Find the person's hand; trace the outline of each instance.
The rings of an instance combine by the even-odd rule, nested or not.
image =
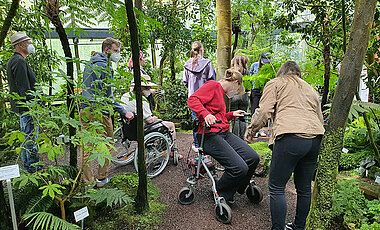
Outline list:
[[[211,126],[216,123],[216,119],[214,115],[210,114],[208,114],[205,118],[205,122],[207,126]]]
[[[249,133],[248,129],[246,129],[245,136],[244,137],[245,141],[249,143],[250,145],[253,141],[253,136],[249,135]]]
[[[125,116],[128,120],[132,120],[134,118],[134,114],[130,112],[127,112]]]
[[[244,115],[246,112],[242,110],[236,110],[238,111],[233,111],[233,116],[236,117],[240,117],[244,116]]]
[[[158,117],[154,116],[152,118],[153,122],[157,121],[158,119]]]

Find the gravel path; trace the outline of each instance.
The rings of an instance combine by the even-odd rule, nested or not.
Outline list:
[[[267,188],[268,178],[255,178],[255,181],[262,190],[264,195],[263,201],[259,204],[251,204],[245,195],[236,194],[235,199],[235,204],[231,205],[232,213],[232,219],[231,224],[226,225],[219,222],[215,219],[213,198],[211,190],[210,180],[204,178],[195,188],[195,202],[190,205],[182,205],[178,203],[177,196],[179,191],[185,186],[187,186],[186,180],[188,173],[185,169],[185,160],[181,160],[179,166],[174,166],[171,160],[162,174],[152,179],[152,183],[162,190],[160,201],[169,206],[164,216],[164,223],[161,229],[211,229],[240,229],[251,230],[271,229],[269,192]],[[288,220],[290,221],[294,218],[296,197],[293,181],[288,183],[286,191],[288,202]],[[177,139],[180,153],[187,158],[192,142],[192,134],[178,134]],[[128,171],[135,171],[131,165],[120,167],[111,166],[110,172],[110,176]]]

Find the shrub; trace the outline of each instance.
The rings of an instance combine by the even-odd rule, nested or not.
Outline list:
[[[269,171],[272,154],[272,152],[268,147],[268,143],[266,142],[257,142],[249,145],[257,152],[260,157],[260,161],[255,173],[255,175],[264,177],[268,175],[268,171]]]

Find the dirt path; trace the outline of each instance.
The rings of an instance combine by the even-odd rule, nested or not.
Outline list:
[[[182,160],[178,166],[174,166],[171,160],[162,174],[152,179],[152,183],[162,190],[160,201],[169,206],[164,216],[165,221],[161,229],[167,230],[176,229],[236,229],[253,230],[270,229],[271,225],[269,193],[267,188],[268,178],[254,178],[258,185],[262,189],[264,196],[263,201],[259,204],[251,204],[245,195],[236,194],[235,199],[235,204],[231,205],[232,213],[232,219],[231,224],[225,225],[217,221],[214,216],[214,207],[212,194],[209,180],[205,179],[195,187],[195,202],[190,205],[182,205],[178,203],[177,196],[182,187],[187,186],[186,179],[187,177],[184,172],[184,160]],[[295,212],[295,205],[296,199],[294,186],[293,182],[290,182],[286,191],[288,202],[288,220],[290,221],[294,218]],[[180,152],[186,159],[192,143],[192,134],[178,134],[177,139]],[[123,167],[119,167],[111,166],[110,174],[113,175],[128,171],[135,171],[131,165]]]

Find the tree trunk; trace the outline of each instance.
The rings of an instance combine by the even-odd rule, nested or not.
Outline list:
[[[217,75],[216,77],[218,81],[223,78],[226,70],[230,67],[231,57],[231,49],[232,31],[231,8],[231,0],[216,0],[217,22],[217,72],[216,70]]]
[[[152,65],[155,70],[157,64],[156,61],[156,54],[155,47],[155,43],[154,40],[152,44],[151,42],[151,47],[152,61]]]
[[[338,163],[343,145],[343,138],[347,119],[354,95],[357,89],[361,72],[369,42],[369,37],[374,16],[377,0],[357,0],[355,8],[355,12],[348,46],[341,67],[340,76],[332,104],[327,131],[322,141],[321,151],[319,158],[317,176],[314,185],[310,212],[307,220],[306,229],[312,230],[323,229],[329,229],[332,205],[332,197],[335,190],[336,178],[338,171]]]
[[[345,9],[346,11],[345,4],[345,0],[342,0],[342,24],[343,36],[342,40],[343,38],[343,45],[342,43],[343,49],[343,55],[346,51],[346,18]]]
[[[0,49],[4,44],[5,40],[13,19],[15,16],[19,7],[20,0],[13,0],[10,8],[6,18],[5,19],[2,27],[0,33]],[[5,98],[2,94],[0,97],[0,116],[4,116],[3,115],[5,112]],[[0,88],[1,92],[5,92],[3,90],[3,86],[2,77],[0,74]]]
[[[59,0],[45,0],[45,5],[47,16],[55,27],[60,39],[61,44],[66,58],[68,59],[66,64],[67,66],[67,75],[71,81],[67,81],[67,103],[69,116],[73,119],[75,119],[75,110],[74,101],[72,97],[74,94],[74,83],[73,72],[74,68],[72,60],[71,62],[72,56],[71,50],[70,48],[68,38],[59,16]],[[76,168],[77,164],[77,151],[73,143],[70,141],[70,165]],[[72,137],[76,134],[75,128],[69,125],[69,136]]]
[[[135,7],[139,10],[141,11],[142,9],[142,5],[143,7],[142,2],[142,0],[134,0]]]
[[[238,41],[239,33],[235,33],[235,38],[232,50],[232,59],[234,57],[235,53],[238,43]]]
[[[1,30],[0,35],[0,49],[3,45],[9,29],[11,25],[12,21],[16,14],[19,7],[20,0],[12,0],[12,3],[9,11],[6,18],[5,17],[4,23]]]
[[[171,76],[171,82],[173,82],[174,84],[176,75],[175,70],[175,59],[173,55],[170,60],[170,64]]]
[[[137,194],[135,200],[135,209],[137,213],[142,213],[149,210],[149,206],[147,192],[147,172],[145,162],[144,134],[143,121],[142,99],[141,84],[140,68],[139,61],[139,52],[138,30],[133,7],[132,0],[125,0],[125,4],[126,8],[131,39],[131,44],[133,61],[133,65],[135,69],[134,74],[135,90],[136,94],[137,110],[137,126],[138,154],[138,170],[139,182]]]
[[[330,12],[328,12],[324,21],[323,29],[322,33],[323,41],[323,49],[324,69],[324,83],[322,99],[321,105],[322,109],[327,102],[328,98],[329,90],[329,86],[331,71],[331,52],[330,48],[331,36],[329,32],[330,22]]]
[[[163,76],[164,78],[163,73],[164,63],[166,59],[167,55],[167,50],[164,50],[164,53],[160,60],[159,71],[159,86],[161,89],[163,82]]]

